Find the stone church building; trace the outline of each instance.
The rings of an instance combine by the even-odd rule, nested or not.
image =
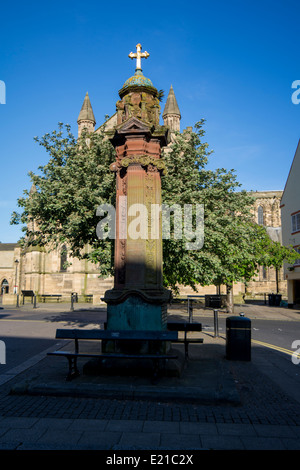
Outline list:
[[[22,252],[17,243],[0,243],[0,280],[1,298],[4,303],[14,303],[15,299],[13,295],[24,290],[34,291],[37,295],[54,294],[60,294],[63,300],[70,300],[71,293],[76,292],[81,300],[91,299],[95,305],[100,303],[105,291],[113,287],[113,279],[99,279],[98,266],[85,260],[71,259],[68,255],[67,246],[63,246],[59,249],[47,252],[46,248],[31,247]],[[275,240],[281,241],[281,226],[280,203],[282,191],[265,191],[252,193],[255,197],[255,203],[253,209],[254,220],[259,224],[266,226],[271,238]],[[248,284],[247,291],[249,295],[253,295],[276,292],[276,274],[274,270],[269,268],[261,268],[255,281]],[[171,86],[162,115],[164,125],[170,129],[170,144],[173,139],[172,131],[180,131],[180,125],[181,115],[172,85]],[[78,117],[78,137],[85,127],[90,132],[99,132],[102,126],[96,129],[96,122],[88,93],[87,93]],[[106,131],[118,124],[118,116],[125,111],[120,110],[117,103],[117,112],[105,122]],[[286,295],[286,282],[283,278],[282,271],[278,272],[279,290],[281,294]],[[200,287],[198,294],[216,294],[216,286]],[[234,286],[234,295],[241,295],[245,294],[245,284],[239,283]],[[182,288],[180,293],[183,295],[195,293],[190,289]],[[70,262],[66,268],[66,261]]]

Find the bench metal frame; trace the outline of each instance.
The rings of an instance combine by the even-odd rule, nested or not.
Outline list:
[[[180,332],[178,331],[184,332],[184,339],[178,338],[176,342],[180,343],[184,343],[185,351],[185,356],[187,360],[189,356],[188,352],[188,348],[190,343],[203,343],[203,338],[198,338],[188,337],[188,332],[201,332],[202,330],[202,325],[201,323],[179,322],[173,322],[171,321],[167,323],[167,327],[169,331],[175,331]]]
[[[138,341],[173,342],[178,340],[178,333],[175,331],[124,331],[98,330],[58,329],[56,332],[56,339],[74,339],[75,343],[75,351],[73,352],[60,350],[48,353],[48,355],[55,356],[62,356],[67,358],[68,362],[69,368],[66,380],[69,381],[80,375],[77,365],[77,361],[78,357],[94,357],[100,360],[111,358],[126,359],[150,359],[153,363],[153,381],[156,382],[158,378],[160,361],[165,361],[171,359],[176,359],[179,357],[174,354],[139,354],[109,353],[83,353],[79,352],[79,340],[107,340],[116,342],[122,340]]]

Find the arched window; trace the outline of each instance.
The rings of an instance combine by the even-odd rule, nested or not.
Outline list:
[[[60,256],[60,271],[65,272],[67,269],[67,249],[66,245],[63,245],[61,249]]]
[[[263,207],[261,206],[259,206],[257,212],[258,220],[258,224],[260,225],[264,225],[264,216]]]
[[[267,271],[266,267],[262,267],[262,278],[263,280],[267,280]]]
[[[5,279],[4,279],[1,284],[1,295],[4,294],[8,294],[9,292],[9,284],[7,280]]]

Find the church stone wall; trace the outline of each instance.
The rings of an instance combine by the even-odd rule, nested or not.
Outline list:
[[[259,223],[258,218],[258,208],[262,206],[263,212],[263,217],[264,223],[262,224],[268,227],[281,227],[281,219],[280,202],[282,195],[283,191],[266,191],[264,192],[254,192],[250,193],[255,197],[254,211],[254,219],[256,223]]]
[[[41,250],[29,250],[21,256],[21,286],[20,290],[32,290],[37,294],[41,295],[46,294],[58,294],[69,300],[71,293],[76,292],[79,296],[90,295],[97,295],[100,302],[100,296],[104,295],[105,290],[111,288],[112,283],[108,280],[99,279],[99,269],[96,264],[88,261],[75,258],[67,257],[67,265],[62,267],[61,258],[61,250],[57,249],[51,251]]]
[[[20,249],[16,243],[0,243],[0,300],[2,297],[3,293],[7,292],[8,296],[9,295],[13,294],[15,286],[18,286],[19,270],[19,262],[16,267],[15,259],[18,259],[19,261]],[[7,288],[3,288],[4,284],[6,285],[8,282],[8,293]]]

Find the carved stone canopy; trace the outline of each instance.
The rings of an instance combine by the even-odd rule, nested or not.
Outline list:
[[[117,115],[117,123],[119,124],[125,121],[130,117],[135,117],[143,121],[149,122],[155,126],[159,125],[160,108],[160,104],[158,98],[153,94],[146,91],[142,88],[137,89],[130,87],[125,95],[122,95],[121,100],[117,101],[116,105]]]
[[[134,134],[149,133],[149,135],[154,128],[154,126],[149,123],[147,123],[133,116],[126,121],[116,126],[116,131],[117,131],[121,134],[133,133]]]
[[[123,146],[128,137],[137,139],[144,138],[144,140],[149,141],[154,139],[160,142],[161,147],[167,145],[167,128],[163,126],[156,126],[131,116],[125,121],[115,127],[114,131],[111,135],[110,140],[114,147]]]

